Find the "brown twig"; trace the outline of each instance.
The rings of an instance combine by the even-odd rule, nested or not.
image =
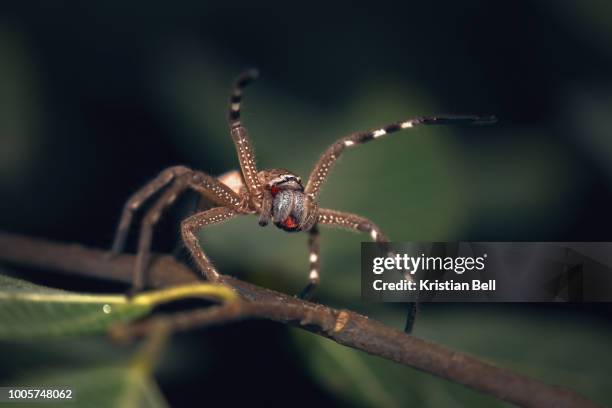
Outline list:
[[[547,384],[540,381],[482,361],[474,357],[404,333],[355,312],[335,309],[303,300],[225,276],[223,281],[238,291],[241,297],[239,302],[165,316],[156,316],[130,326],[128,330],[131,335],[143,334],[159,323],[168,324],[173,330],[183,330],[198,326],[224,323],[249,318],[261,318],[294,325],[334,340],[338,343],[421,370],[469,387],[475,390],[524,407],[595,407],[600,406],[571,390]],[[107,259],[105,251],[58,243],[0,232],[0,260],[19,265],[49,269],[71,274],[114,280],[129,283],[135,258],[128,254],[111,260]],[[151,286],[164,286],[195,281],[197,277],[186,267],[169,256],[156,256],[150,270]]]

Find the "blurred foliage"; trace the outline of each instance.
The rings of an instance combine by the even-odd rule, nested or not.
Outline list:
[[[487,405],[488,406],[505,406],[491,398],[476,394],[459,385],[446,382],[431,376],[425,376],[413,370],[409,370],[392,362],[341,346],[321,337],[309,335],[301,331],[294,331],[298,346],[303,350],[306,365],[319,383],[345,403],[349,402],[357,406],[394,407],[417,406],[427,406],[438,407]]]
[[[609,4],[597,0],[561,4],[548,0],[499,3],[468,0],[346,6],[339,4],[296,9],[280,3],[261,7],[248,3],[183,2],[179,4],[106,2],[87,5],[4,3],[0,13],[0,228],[65,240],[108,246],[121,208],[128,195],[165,166],[184,163],[215,175],[238,167],[224,118],[230,81],[245,65],[259,65],[263,77],[245,93],[244,120],[252,135],[261,167],[287,167],[305,178],[320,153],[339,136],[410,116],[440,112],[497,114],[501,121],[495,126],[476,128],[418,128],[345,153],[321,195],[322,206],[358,213],[375,221],[394,240],[609,240],[612,226],[608,208],[612,205],[612,151],[610,141],[612,103]],[[241,384],[245,393],[207,395],[209,404],[266,400],[271,381],[288,383],[276,397],[312,404],[416,405],[490,405],[492,400],[438,380],[298,332],[290,337],[259,325],[191,333],[168,350],[170,362],[157,373],[165,393],[180,401],[227,385],[224,381]],[[543,310],[544,306],[484,305],[467,309],[456,305],[425,305],[415,333],[544,379],[573,387],[610,405],[604,388],[610,365],[605,346],[611,312],[602,304],[566,316],[564,306]],[[307,277],[306,237],[258,227],[255,217],[246,217],[204,230],[200,242],[223,272],[291,293],[298,293]],[[128,354],[93,338],[41,347],[2,344],[1,384],[11,377],[11,368],[29,360],[24,378],[46,369],[52,376],[74,375],[86,381],[115,372],[123,382]],[[332,305],[353,308],[401,328],[400,306],[364,304],[359,301],[359,234],[322,230],[322,286],[317,299]],[[155,246],[168,252],[178,238],[177,211],[156,231]],[[99,282],[85,282],[39,273],[40,281],[79,292],[101,291]],[[51,310],[43,307],[27,317],[42,323]],[[269,372],[264,376],[250,372],[264,363]]]
[[[41,286],[0,274],[0,341],[25,342],[25,348],[44,343],[48,348],[37,359],[37,369],[14,373],[6,381],[19,387],[50,388],[67,388],[73,391],[71,402],[76,401],[80,407],[166,407],[165,401],[152,377],[152,372],[161,352],[165,347],[167,334],[161,327],[151,335],[131,357],[115,353],[110,358],[99,353],[104,347],[95,348],[95,356],[80,360],[80,367],[66,368],[59,366],[52,368],[39,365],[47,359],[45,355],[53,350],[54,341],[62,338],[61,348],[66,346],[66,339],[79,336],[83,342],[86,334],[105,333],[113,324],[125,323],[151,311],[155,303],[128,301],[124,295],[109,296],[80,294]],[[0,347],[5,356],[14,347],[10,342]],[[66,401],[48,403],[49,406],[65,406]],[[78,355],[78,346],[71,352]],[[18,402],[15,406],[23,406],[23,402]]]
[[[530,320],[506,314],[472,309],[456,315],[445,313],[428,313],[426,319],[419,320],[414,334],[446,346],[476,355],[494,364],[509,368],[549,383],[565,386],[584,393],[605,406],[612,404],[612,396],[609,391],[609,368],[612,364],[612,358],[607,351],[612,330],[590,322],[582,322],[562,316],[552,319],[545,315],[535,316]],[[343,401],[363,406],[391,407],[408,406],[505,406],[509,405],[467,390],[466,388],[358,351],[346,348],[324,338],[306,333],[300,330],[293,330],[294,340],[303,353],[303,361],[320,383]],[[401,324],[404,315],[386,310],[379,318]]]
[[[134,366],[124,365],[115,366],[107,364],[99,367],[94,366],[83,369],[50,370],[42,373],[29,373],[28,377],[10,379],[12,384],[18,384],[23,387],[30,386],[37,389],[42,386],[74,390],[71,401],[53,402],[44,401],[44,405],[50,407],[64,407],[73,405],[81,407],[115,407],[119,408],[148,407],[158,408],[168,406],[150,374],[142,372]],[[24,407],[24,402],[2,404],[7,407]]]

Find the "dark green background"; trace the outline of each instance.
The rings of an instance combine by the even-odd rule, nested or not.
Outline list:
[[[252,2],[180,2],[0,2],[0,229],[104,247],[109,245],[121,207],[131,192],[166,166],[182,163],[216,175],[237,167],[225,120],[230,80],[243,68],[257,65],[263,76],[245,95],[244,120],[254,139],[261,167],[287,167],[305,177],[324,147],[344,134],[416,115],[436,113],[493,113],[501,121],[493,127],[420,129],[395,135],[345,154],[322,193],[321,205],[360,213],[374,220],[395,241],[463,240],[502,241],[611,241],[612,169],[612,27],[609,23],[610,7],[601,1],[557,2],[543,0],[504,2],[467,1],[336,3],[302,6],[281,2],[255,7]],[[413,403],[431,406],[493,402],[404,368],[373,360],[271,323],[251,322],[180,335],[158,375],[163,392],[174,407],[192,400],[221,403],[341,404],[348,401],[377,406]],[[607,342],[612,309],[607,305],[425,305],[415,333],[551,381],[573,386],[609,404]],[[307,280],[306,237],[258,227],[255,218],[246,218],[204,231],[201,240],[222,272],[295,294]],[[337,306],[354,308],[401,327],[403,309],[362,304],[359,299],[359,242],[367,237],[324,229],[322,237],[322,288],[319,300]],[[177,245],[179,220],[190,203],[185,202],[162,222],[155,235],[155,248],[169,252]],[[34,275],[41,283],[92,291],[124,290],[120,287],[44,274]],[[3,356],[27,371],[26,351]],[[0,375],[10,375],[10,364],[3,365]],[[59,358],[48,366],[68,363]]]

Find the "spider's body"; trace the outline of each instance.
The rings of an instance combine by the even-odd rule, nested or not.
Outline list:
[[[257,172],[261,188],[260,195],[262,199],[260,203],[252,199],[244,182],[239,171],[233,171],[220,176],[218,180],[225,184],[242,197],[244,204],[242,214],[259,214],[259,225],[263,227],[267,226],[271,220],[279,228],[288,232],[308,231],[314,224],[316,220],[318,207],[311,198],[304,193],[304,187],[299,176],[285,169],[270,169]]]
[[[271,212],[273,221],[276,226],[288,232],[307,231],[312,227],[316,218],[316,209],[313,203],[303,191],[291,189],[281,189],[277,190],[273,188],[272,193],[273,199]]]
[[[259,172],[259,176],[263,190],[263,198],[261,207],[259,209],[260,218],[259,223],[262,226],[266,226],[271,218],[277,227],[288,232],[307,231],[313,226],[316,220],[317,212],[317,207],[312,198],[304,193],[304,187],[299,176],[296,175],[285,169],[272,169]]]
[[[237,79],[230,99],[229,120],[231,135],[236,149],[241,171],[229,172],[218,178],[181,166],[169,167],[134,194],[125,205],[111,252],[119,254],[123,249],[133,214],[146,201],[159,191],[164,190],[145,216],[142,222],[132,290],[140,290],[144,284],[144,275],[149,259],[153,229],[164,209],[173,203],[179,195],[187,189],[195,190],[213,204],[213,208],[193,214],[181,223],[182,238],[200,270],[212,281],[219,281],[220,275],[200,246],[196,236],[197,231],[209,225],[219,223],[240,215],[259,214],[259,225],[265,226],[271,221],[279,228],[288,232],[306,231],[309,235],[310,261],[309,283],[302,295],[307,297],[319,283],[319,237],[318,224],[368,233],[373,241],[387,242],[387,238],[372,221],[357,215],[319,207],[316,201],[317,196],[330,171],[343,151],[396,132],[422,125],[451,124],[484,124],[494,122],[494,117],[465,116],[446,117],[419,117],[394,123],[367,131],[354,133],[340,139],[333,144],[322,154],[311,173],[305,186],[297,175],[285,169],[271,169],[258,171],[250,137],[239,119],[243,88],[257,75],[255,71],[248,71]]]

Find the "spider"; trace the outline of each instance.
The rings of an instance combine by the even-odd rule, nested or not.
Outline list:
[[[327,148],[316,163],[305,185],[299,176],[283,168],[258,170],[251,139],[241,120],[241,102],[244,87],[258,76],[257,70],[251,69],[239,75],[234,84],[230,99],[228,117],[230,132],[236,149],[241,172],[235,170],[216,178],[205,173],[182,166],[169,167],[131,196],[124,206],[112,246],[111,255],[117,255],[123,251],[134,212],[155,194],[164,190],[147,212],[141,224],[131,292],[141,291],[144,286],[145,272],[150,259],[150,250],[154,227],[164,211],[187,189],[193,190],[214,204],[214,208],[192,214],[181,222],[181,233],[184,243],[201,271],[210,282],[220,281],[220,274],[199,245],[196,233],[207,226],[220,223],[241,215],[259,215],[259,225],[265,227],[271,222],[285,232],[307,232],[309,236],[309,269],[308,284],[300,294],[301,298],[310,298],[320,279],[319,238],[319,226],[336,227],[366,233],[376,242],[388,242],[387,236],[370,220],[359,215],[318,207],[317,197],[333,166],[344,151],[393,133],[423,125],[470,124],[486,124],[495,122],[494,116],[478,116],[474,115],[417,117],[393,123],[366,131],[356,132],[341,138]]]

